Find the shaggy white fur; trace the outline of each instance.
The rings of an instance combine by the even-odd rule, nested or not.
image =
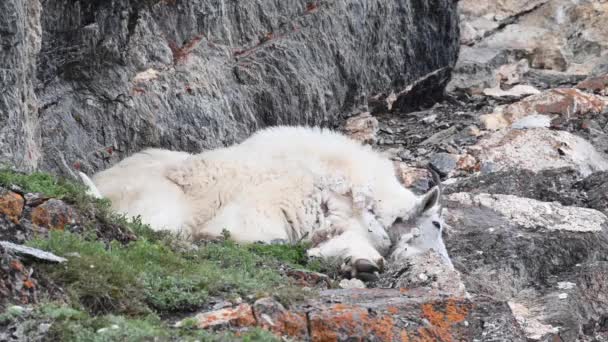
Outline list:
[[[110,168],[94,175],[92,179],[99,194],[110,200],[113,209],[130,217],[141,216],[142,221],[155,229],[165,229],[175,232],[180,231],[186,219],[192,215],[191,207],[182,189],[164,176],[168,167],[178,164],[188,158],[191,154],[158,149],[146,149],[127,158]]]
[[[413,221],[418,217],[425,218],[419,223],[420,229],[429,229],[429,208],[434,208],[438,197],[436,189],[419,198],[398,182],[391,162],[379,153],[340,134],[326,129],[283,126],[262,130],[240,144],[192,155],[186,153],[155,149],[144,150],[125,159],[111,168],[95,175],[93,181],[100,195],[111,200],[113,209],[131,216],[139,216],[155,229],[164,229],[184,233],[194,239],[220,236],[225,228],[237,242],[246,242],[283,240],[291,242],[311,240],[316,246],[309,251],[310,256],[343,258],[344,268],[350,270],[353,276],[381,268],[391,245],[391,240],[388,233],[396,222]],[[420,247],[426,249],[436,245],[428,238]],[[438,230],[431,226],[433,233]]]

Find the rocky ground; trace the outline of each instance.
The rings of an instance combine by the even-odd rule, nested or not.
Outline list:
[[[0,290],[4,312],[0,317],[0,340],[39,339],[73,335],[76,330],[95,340],[126,338],[225,339],[227,335],[216,335],[227,329],[249,340],[269,340],[281,335],[283,340],[457,341],[608,341],[608,63],[607,1],[474,1],[462,0],[460,4],[461,52],[444,100],[430,105],[422,96],[426,85],[444,77],[442,73],[428,75],[398,94],[370,94],[367,109],[337,126],[353,137],[385,151],[395,162],[395,167],[404,184],[422,194],[434,184],[424,167],[430,163],[442,176],[444,216],[448,226],[445,241],[456,270],[447,270],[433,253],[390,265],[376,284],[342,280],[330,271],[332,265],[313,265],[281,250],[246,250],[217,241],[208,246],[183,246],[152,236],[141,227],[130,227],[95,206],[83,206],[77,190],[11,177],[0,178],[0,239],[56,253],[49,256],[3,243],[0,270]],[[174,279],[174,273],[137,271],[145,284],[127,277],[119,286],[132,287],[137,291],[115,293],[116,289],[85,287],[70,269],[90,277],[98,271],[83,271],[97,262],[125,258],[138,265],[140,257],[131,249],[143,240],[150,244],[141,247],[174,251],[171,261],[151,255],[146,257],[171,267],[193,259],[206,264],[205,273],[217,277],[217,266],[245,276],[209,283],[185,273],[186,282],[158,284],[149,279]],[[66,246],[67,236],[83,236],[92,231],[105,246],[117,239],[125,250],[115,247],[117,255],[104,253],[79,240]],[[105,229],[87,230],[89,222],[102,222]],[[38,239],[64,227],[55,240]],[[197,286],[209,291],[204,298],[195,296]],[[278,284],[289,284],[281,294],[271,291]],[[107,302],[90,301],[100,290]],[[269,269],[262,278],[251,269]],[[252,295],[251,282],[263,289]],[[254,264],[241,264],[246,258],[257,260]],[[145,316],[134,308],[147,308]],[[135,295],[136,303],[124,299]],[[167,298],[182,298],[170,303]]]

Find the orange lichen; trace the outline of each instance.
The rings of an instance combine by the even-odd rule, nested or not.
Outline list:
[[[450,342],[454,340],[452,332],[452,329],[455,324],[462,322],[466,319],[468,312],[468,308],[463,303],[458,303],[453,299],[449,299],[445,308],[445,312],[437,309],[435,304],[431,303],[427,303],[422,306],[423,317],[427,319],[432,327],[422,328],[418,329],[419,335],[419,341],[439,341]],[[437,304],[441,307],[441,302]]]
[[[382,341],[393,341],[393,333],[394,323],[393,319],[389,316],[381,316],[374,319],[369,319],[369,324],[371,332]]]
[[[51,221],[50,213],[44,207],[40,206],[38,207],[37,207],[33,210],[31,215],[31,219],[34,224],[38,226],[48,227]]]
[[[312,341],[337,341],[341,332],[345,332],[351,338],[358,338],[362,339],[373,336],[382,341],[392,341],[393,337],[394,321],[390,316],[386,315],[370,316],[367,309],[357,306],[353,306],[341,304],[335,304],[329,308],[311,316],[311,337]]]
[[[247,327],[254,326],[256,323],[251,307],[247,304],[241,304],[233,308],[228,308],[209,313],[202,314],[197,316],[198,323],[198,327],[204,329],[213,326],[223,324],[229,324],[236,327]]]
[[[18,272],[22,272],[24,269],[24,267],[22,263],[18,260],[14,259],[15,260],[11,260],[10,265],[9,263],[11,269]]]
[[[30,289],[34,288],[35,286],[35,284],[29,279],[25,279],[27,280],[24,280],[23,284],[25,288]]]
[[[399,309],[395,307],[388,307],[387,310],[389,313],[393,314],[393,315],[398,313],[399,311]]]
[[[287,336],[299,338],[305,338],[307,335],[307,320],[305,314],[299,313],[284,312],[272,317],[272,324],[264,320],[258,319],[258,325],[265,329],[274,333],[280,336]]]
[[[63,230],[70,220],[67,213],[61,212],[52,212],[43,206],[40,206],[35,208],[32,212],[31,217],[33,223],[38,226],[46,228],[52,230]]]
[[[24,200],[22,196],[16,193],[12,192],[8,192],[0,197],[0,214],[4,215],[15,224],[18,224],[23,210],[24,204]]]

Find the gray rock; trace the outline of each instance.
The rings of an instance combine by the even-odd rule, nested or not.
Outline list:
[[[15,244],[11,242],[5,241],[0,241],[0,246],[6,250],[13,253],[26,257],[34,258],[40,261],[44,261],[56,263],[61,263],[67,261],[67,259],[58,256],[52,253],[41,250],[36,248],[20,245]]]
[[[381,275],[379,281],[374,285],[383,288],[417,288],[421,287],[426,288],[430,291],[440,291],[458,297],[463,297],[467,296],[466,290],[459,273],[444,262],[439,254],[432,250],[429,250],[424,253],[407,258],[394,260],[388,265],[388,269]]]
[[[608,8],[595,1],[543,0],[534,1],[508,0],[498,2],[490,0],[464,0],[459,2],[459,7],[462,50],[451,81],[448,87],[448,91],[476,93],[485,88],[494,86],[496,81],[496,71],[501,65],[513,63],[523,58],[530,62],[531,69],[522,77],[521,82],[543,89],[575,84],[590,73],[597,74],[605,63],[608,52],[608,33],[605,23],[608,16]]]
[[[72,177],[76,168],[92,174],[147,146],[157,146],[194,152],[239,141],[261,127],[279,124],[332,125],[341,116],[365,105],[367,97],[379,93],[400,92],[413,84],[419,84],[417,96],[441,93],[448,78],[440,77],[426,83],[416,82],[425,76],[454,66],[458,51],[458,31],[455,1],[444,0],[415,2],[397,1],[311,2],[307,5],[295,0],[276,2],[265,0],[227,3],[215,0],[197,0],[185,2],[137,1],[90,2],[73,5],[63,0],[44,2],[39,21],[32,13],[39,9],[38,0],[2,2],[0,25],[4,48],[0,54],[3,87],[10,90],[0,103],[0,160],[25,168],[38,167]]]
[[[599,210],[608,215],[608,172],[597,172],[587,177],[580,183],[576,184],[576,188],[580,189],[587,195],[586,202],[586,206]]]
[[[523,130],[502,130],[494,132],[480,140],[475,146],[469,147],[469,154],[473,155],[481,164],[482,172],[494,172],[518,168],[536,172],[546,170],[567,167],[577,170],[583,176],[587,176],[596,171],[603,171],[608,169],[608,160],[605,154],[597,151],[587,140],[564,131],[556,131],[543,128],[536,128]]]
[[[548,202],[558,202],[565,205],[585,206],[586,196],[581,191],[577,191],[573,188],[576,183],[581,180],[581,176],[577,171],[570,168],[562,168],[535,172],[528,170],[523,170],[515,168],[508,170],[478,175],[460,180],[452,184],[446,185],[444,189],[444,194],[450,194],[460,192],[464,192],[476,194],[482,193],[512,195]]]
[[[599,287],[606,275],[604,253],[608,247],[607,216],[592,209],[565,206],[507,195],[500,195],[457,193],[447,196],[446,205],[447,209],[446,222],[450,225],[449,236],[445,241],[455,267],[460,273],[468,291],[474,297],[485,296],[508,301],[515,316],[531,340],[545,340],[558,337],[565,341],[587,340],[602,328],[598,317],[605,317],[608,311],[604,295],[598,295]]]
[[[355,339],[374,341],[428,340],[462,341],[526,341],[524,335],[506,303],[486,297],[482,297],[470,299],[452,295],[441,291],[429,291],[424,288],[403,288],[399,289],[370,289],[328,290],[320,293],[320,300],[307,311],[308,322],[313,340],[332,340],[345,341]]]
[[[456,169],[458,161],[460,156],[449,153],[445,153],[437,153],[431,156],[430,162],[434,169],[440,173],[440,175],[445,176],[450,174]]]
[[[41,47],[40,17],[41,9],[39,0],[3,0],[0,4],[0,56],[0,111],[0,166],[9,166],[30,171],[37,167],[40,156],[40,135],[37,97],[34,91],[36,80],[36,70],[37,56]]]

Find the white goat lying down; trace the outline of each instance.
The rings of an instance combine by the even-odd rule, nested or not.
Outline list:
[[[442,238],[438,186],[419,198],[399,183],[390,160],[370,148],[333,131],[318,128],[280,126],[259,131],[240,144],[192,155],[187,153],[156,149],[148,149],[130,156],[114,166],[95,175],[92,181],[85,175],[80,174],[94,195],[110,199],[113,209],[131,216],[140,215],[142,220],[156,230],[164,229],[183,233],[194,240],[221,236],[225,228],[236,242],[311,241],[314,245],[308,252],[309,256],[341,258],[344,262],[342,268],[353,277],[367,278],[383,268],[384,256],[401,257],[406,257],[434,247],[451,267]]]

